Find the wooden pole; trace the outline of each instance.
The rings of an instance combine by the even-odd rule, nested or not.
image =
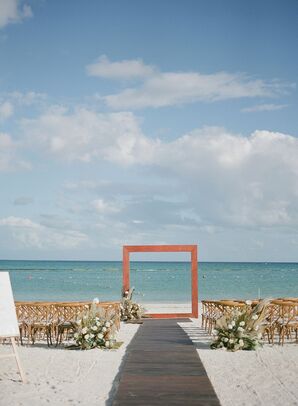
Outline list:
[[[21,364],[16,344],[15,339],[14,337],[11,337],[11,341],[15,357],[16,361],[19,371],[21,378],[23,382],[23,383],[27,383],[27,379],[26,378],[23,370]]]
[[[130,289],[130,264],[129,255],[129,251],[124,245],[123,250],[123,293],[128,290]]]
[[[192,278],[191,276],[192,292],[192,313],[194,318],[198,318],[198,261],[197,246],[194,246],[191,252],[191,272]]]
[[[5,338],[10,338],[13,349],[13,353],[7,354],[2,354],[1,353],[0,358],[3,358],[14,357],[16,361],[21,378],[23,383],[27,383],[28,382],[25,375],[21,365],[21,362],[19,357],[17,348],[15,340],[15,337],[7,337]]]

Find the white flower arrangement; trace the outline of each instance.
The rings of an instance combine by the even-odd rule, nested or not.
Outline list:
[[[121,318],[122,321],[124,321],[140,319],[143,317],[145,311],[143,307],[140,305],[132,301],[132,294],[134,289],[133,287],[130,291],[126,291],[124,292],[122,300],[120,304]]]
[[[107,311],[97,306],[98,301],[93,301],[91,308],[82,314],[80,318],[74,325],[74,338],[76,346],[84,350],[95,348],[112,348],[116,342],[115,339],[115,334],[117,329],[115,321],[117,316],[114,310],[110,309]]]
[[[269,300],[264,300],[252,309],[251,301],[247,301],[245,307],[241,310],[233,310],[230,314],[224,315],[216,322],[215,331],[213,334],[213,341],[211,345],[211,349],[223,348],[229,351],[246,350],[254,350],[261,345],[261,340],[265,326],[264,321],[266,316],[265,311]]]

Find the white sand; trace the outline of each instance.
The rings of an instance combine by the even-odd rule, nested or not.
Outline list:
[[[34,346],[26,347],[19,347],[20,355],[30,383],[25,386],[20,382],[15,363],[13,359],[0,359],[0,406],[14,406],[73,405],[92,406],[109,405],[109,396],[115,389],[118,379],[117,375],[127,346],[137,329],[138,325],[122,324],[117,340],[126,342],[119,350],[105,351],[100,350],[82,351],[73,351]],[[255,352],[240,351],[232,353],[221,350],[209,350],[210,338],[201,328],[199,320],[193,320],[193,323],[180,323],[181,327],[188,333],[194,343],[222,405],[223,406],[270,406],[291,406],[298,405],[298,344],[288,344],[282,347],[277,345],[273,347],[268,345]],[[187,312],[191,309],[186,305],[167,305],[145,304],[147,310],[153,312]],[[0,353],[8,349],[0,348]]]
[[[121,329],[116,340],[125,342],[118,350],[96,350],[84,351],[49,348],[45,345],[41,346],[18,347],[23,367],[29,380],[29,384],[21,384],[14,358],[0,359],[0,406],[38,406],[49,405],[58,406],[67,405],[98,406],[108,404],[109,392],[114,390],[113,383],[118,373],[126,348],[139,326],[130,324],[121,324]],[[0,353],[11,352],[10,348],[0,347]]]
[[[209,336],[200,328],[200,324],[198,320],[193,320],[193,323],[179,323],[189,335],[195,345],[209,377],[217,394],[222,406],[291,406],[298,405],[298,344],[287,344],[283,346],[275,345],[273,346],[266,344],[261,348],[256,351],[245,351],[229,352],[222,350],[211,350],[209,346],[211,341]]]
[[[145,309],[147,313],[191,313],[191,304],[183,303],[176,304],[174,303],[143,303],[142,305],[144,309]]]

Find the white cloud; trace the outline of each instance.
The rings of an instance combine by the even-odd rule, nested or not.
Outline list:
[[[16,110],[23,107],[27,108],[32,106],[37,107],[45,107],[45,103],[47,96],[46,94],[31,91],[23,93],[21,92],[16,91],[12,92],[4,92],[0,93],[0,123],[4,121],[13,116]]]
[[[40,93],[33,91],[23,92],[15,91],[7,94],[6,96],[14,103],[25,106],[30,106],[34,104],[38,104],[46,100],[47,96],[45,93]]]
[[[256,105],[254,106],[241,109],[241,112],[257,112],[270,111],[274,111],[283,109],[287,107],[287,105],[285,104],[259,104],[261,105]]]
[[[53,107],[41,116],[35,119],[27,120],[23,120],[22,127],[32,143],[36,143],[46,151],[70,161],[77,160],[85,162],[89,162],[94,159],[103,159],[125,165],[137,162],[147,162],[154,147],[152,141],[143,136],[137,119],[132,113],[126,112],[101,114],[96,112],[84,109],[78,109],[74,112],[71,112],[66,109],[59,107],[55,108]]]
[[[266,81],[250,77],[246,74],[236,73],[218,72],[210,74],[205,74],[197,72],[161,72],[156,68],[149,65],[145,65],[141,60],[125,60],[117,62],[110,62],[106,56],[102,56],[96,63],[87,66],[87,73],[90,75],[114,79],[131,79],[136,78],[143,79],[143,83],[135,87],[127,88],[119,93],[108,95],[100,98],[105,100],[106,104],[111,108],[116,109],[136,109],[150,107],[161,107],[196,102],[200,101],[209,102],[231,99],[243,98],[272,97],[286,92],[296,85],[282,83],[276,80],[272,81]]]
[[[39,227],[39,225],[33,222],[29,219],[25,218],[20,218],[12,216],[9,217],[0,219],[0,226],[6,226],[18,228],[25,228],[38,229]]]
[[[123,190],[127,189],[125,205],[117,216],[117,222],[122,218],[133,224],[137,224],[136,219],[146,223],[146,229],[171,226],[192,227],[210,234],[229,227],[240,228],[266,228],[276,227],[297,228],[298,224],[298,159],[298,138],[287,134],[258,130],[248,136],[236,135],[218,127],[210,128],[206,127],[182,136],[171,142],[154,143],[153,153],[146,163],[148,176],[157,177],[159,181],[164,178],[167,182],[162,191],[157,187],[155,193],[149,188],[140,194],[136,185],[136,191],[123,185]],[[98,201],[98,209],[104,213],[110,205],[103,196]],[[169,193],[181,199],[169,200]],[[164,192],[164,199],[156,196],[157,190],[159,195]],[[140,161],[132,160],[132,163],[140,165]],[[120,192],[114,185],[114,193]],[[106,191],[101,187],[101,192]]]
[[[14,142],[10,135],[4,133],[0,133],[0,172],[5,171],[23,170],[27,170],[31,168],[31,165],[27,162],[18,158],[17,154],[18,144]]]
[[[150,107],[161,107],[200,101],[205,101],[209,102],[221,100],[240,98],[270,97],[282,90],[282,87],[277,84],[272,84],[259,80],[252,79],[240,74],[231,74],[223,72],[208,75],[197,73],[170,73],[161,73],[149,78],[144,83],[141,87],[127,89],[117,94],[106,96],[105,99],[108,106],[115,109],[141,108]]]
[[[55,230],[40,224],[32,221],[31,219],[19,217],[10,216],[5,218],[0,219],[0,227],[5,227],[15,241],[19,243],[23,247],[31,247],[41,249],[68,249],[77,247],[88,239],[87,235],[79,231],[67,229]]]
[[[95,189],[102,184],[107,184],[105,183],[109,181],[103,181],[102,183],[93,181],[91,180],[81,180],[83,181],[75,182],[67,182],[64,184],[64,188],[68,190],[82,190],[84,189],[89,190],[93,190]]]
[[[133,220],[131,221],[135,224],[142,224],[145,222],[141,220]]]
[[[87,65],[86,69],[88,76],[95,76],[104,78],[115,79],[126,79],[145,78],[152,75],[156,69],[153,66],[145,65],[141,59],[129,60],[124,60],[117,62],[111,62],[105,55],[101,55],[95,63]]]
[[[4,92],[0,93],[0,122],[1,122],[9,118],[14,114],[15,110],[21,107],[29,107],[35,105],[40,107],[40,106],[44,107],[47,96],[46,94],[31,91],[23,93],[21,92],[15,91],[13,92],[8,92],[4,93]]]
[[[155,164],[167,168],[174,176],[178,176],[189,185],[188,197],[192,202],[196,211],[204,221],[212,220],[215,224],[252,227],[257,226],[279,226],[296,227],[298,223],[298,214],[296,209],[298,204],[298,186],[297,182],[298,174],[298,138],[285,134],[266,131],[256,131],[248,137],[233,135],[219,128],[206,128],[202,130],[197,130],[170,143],[161,145],[154,155]]]
[[[121,211],[121,207],[122,205],[111,202],[105,201],[104,199],[100,198],[101,199],[96,199],[91,202],[92,208],[93,206],[98,214],[104,215],[112,213],[117,213]]]
[[[6,101],[2,103],[0,103],[0,121],[4,120],[8,118],[13,115],[13,110],[14,112],[13,106],[10,102]]]
[[[165,221],[172,224],[196,223],[198,227],[223,227],[227,226],[240,227],[294,227],[298,225],[298,214],[296,208],[298,204],[298,138],[287,134],[258,130],[248,136],[244,136],[231,133],[222,128],[210,127],[195,130],[169,142],[164,141],[144,135],[136,118],[132,113],[99,113],[84,109],[78,109],[72,112],[61,108],[52,108],[36,119],[23,121],[23,127],[31,142],[39,145],[42,150],[66,160],[78,160],[86,162],[103,160],[132,168],[136,165],[146,166],[146,176],[173,184],[171,195],[183,197],[183,207],[186,211],[181,213],[181,203],[173,204],[171,213],[167,217],[165,208],[157,215],[162,203],[167,207],[170,203],[151,201],[150,189],[144,184],[141,196],[147,196],[148,200],[144,199],[125,201],[125,207],[117,204],[124,199],[116,197],[115,185],[110,183],[98,185],[99,197],[88,201],[101,216],[108,216],[111,212],[120,219],[123,214],[132,224],[135,219],[154,224],[154,217],[161,225]],[[74,182],[65,187],[71,191],[92,190],[94,194],[97,189],[95,179],[89,179],[89,183]],[[138,196],[132,187],[122,192],[122,195]],[[119,170],[119,182],[123,179],[121,171],[116,165],[114,170]]]
[[[9,135],[4,133],[0,133],[0,171],[4,171],[9,170],[13,161],[15,151],[16,147],[14,143]]]
[[[24,4],[21,8],[20,3],[20,1],[16,0],[1,0],[0,13],[0,28],[5,27],[7,24],[12,23],[19,22],[23,19],[28,18],[33,16],[33,14],[30,6],[26,4]]]

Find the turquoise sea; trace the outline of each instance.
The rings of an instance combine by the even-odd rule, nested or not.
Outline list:
[[[97,296],[100,300],[119,300],[121,295],[122,279],[122,263],[115,261],[110,262],[98,261],[12,261],[0,260],[0,271],[9,271],[13,289],[15,300],[59,300],[63,301],[90,300]],[[204,262],[199,264],[199,299],[240,298],[245,299],[249,298],[268,297],[298,296],[298,263],[242,263]],[[135,300],[141,303],[157,302],[164,303],[185,303],[190,301],[191,290],[190,281],[190,262],[131,262],[131,286],[135,287]]]

